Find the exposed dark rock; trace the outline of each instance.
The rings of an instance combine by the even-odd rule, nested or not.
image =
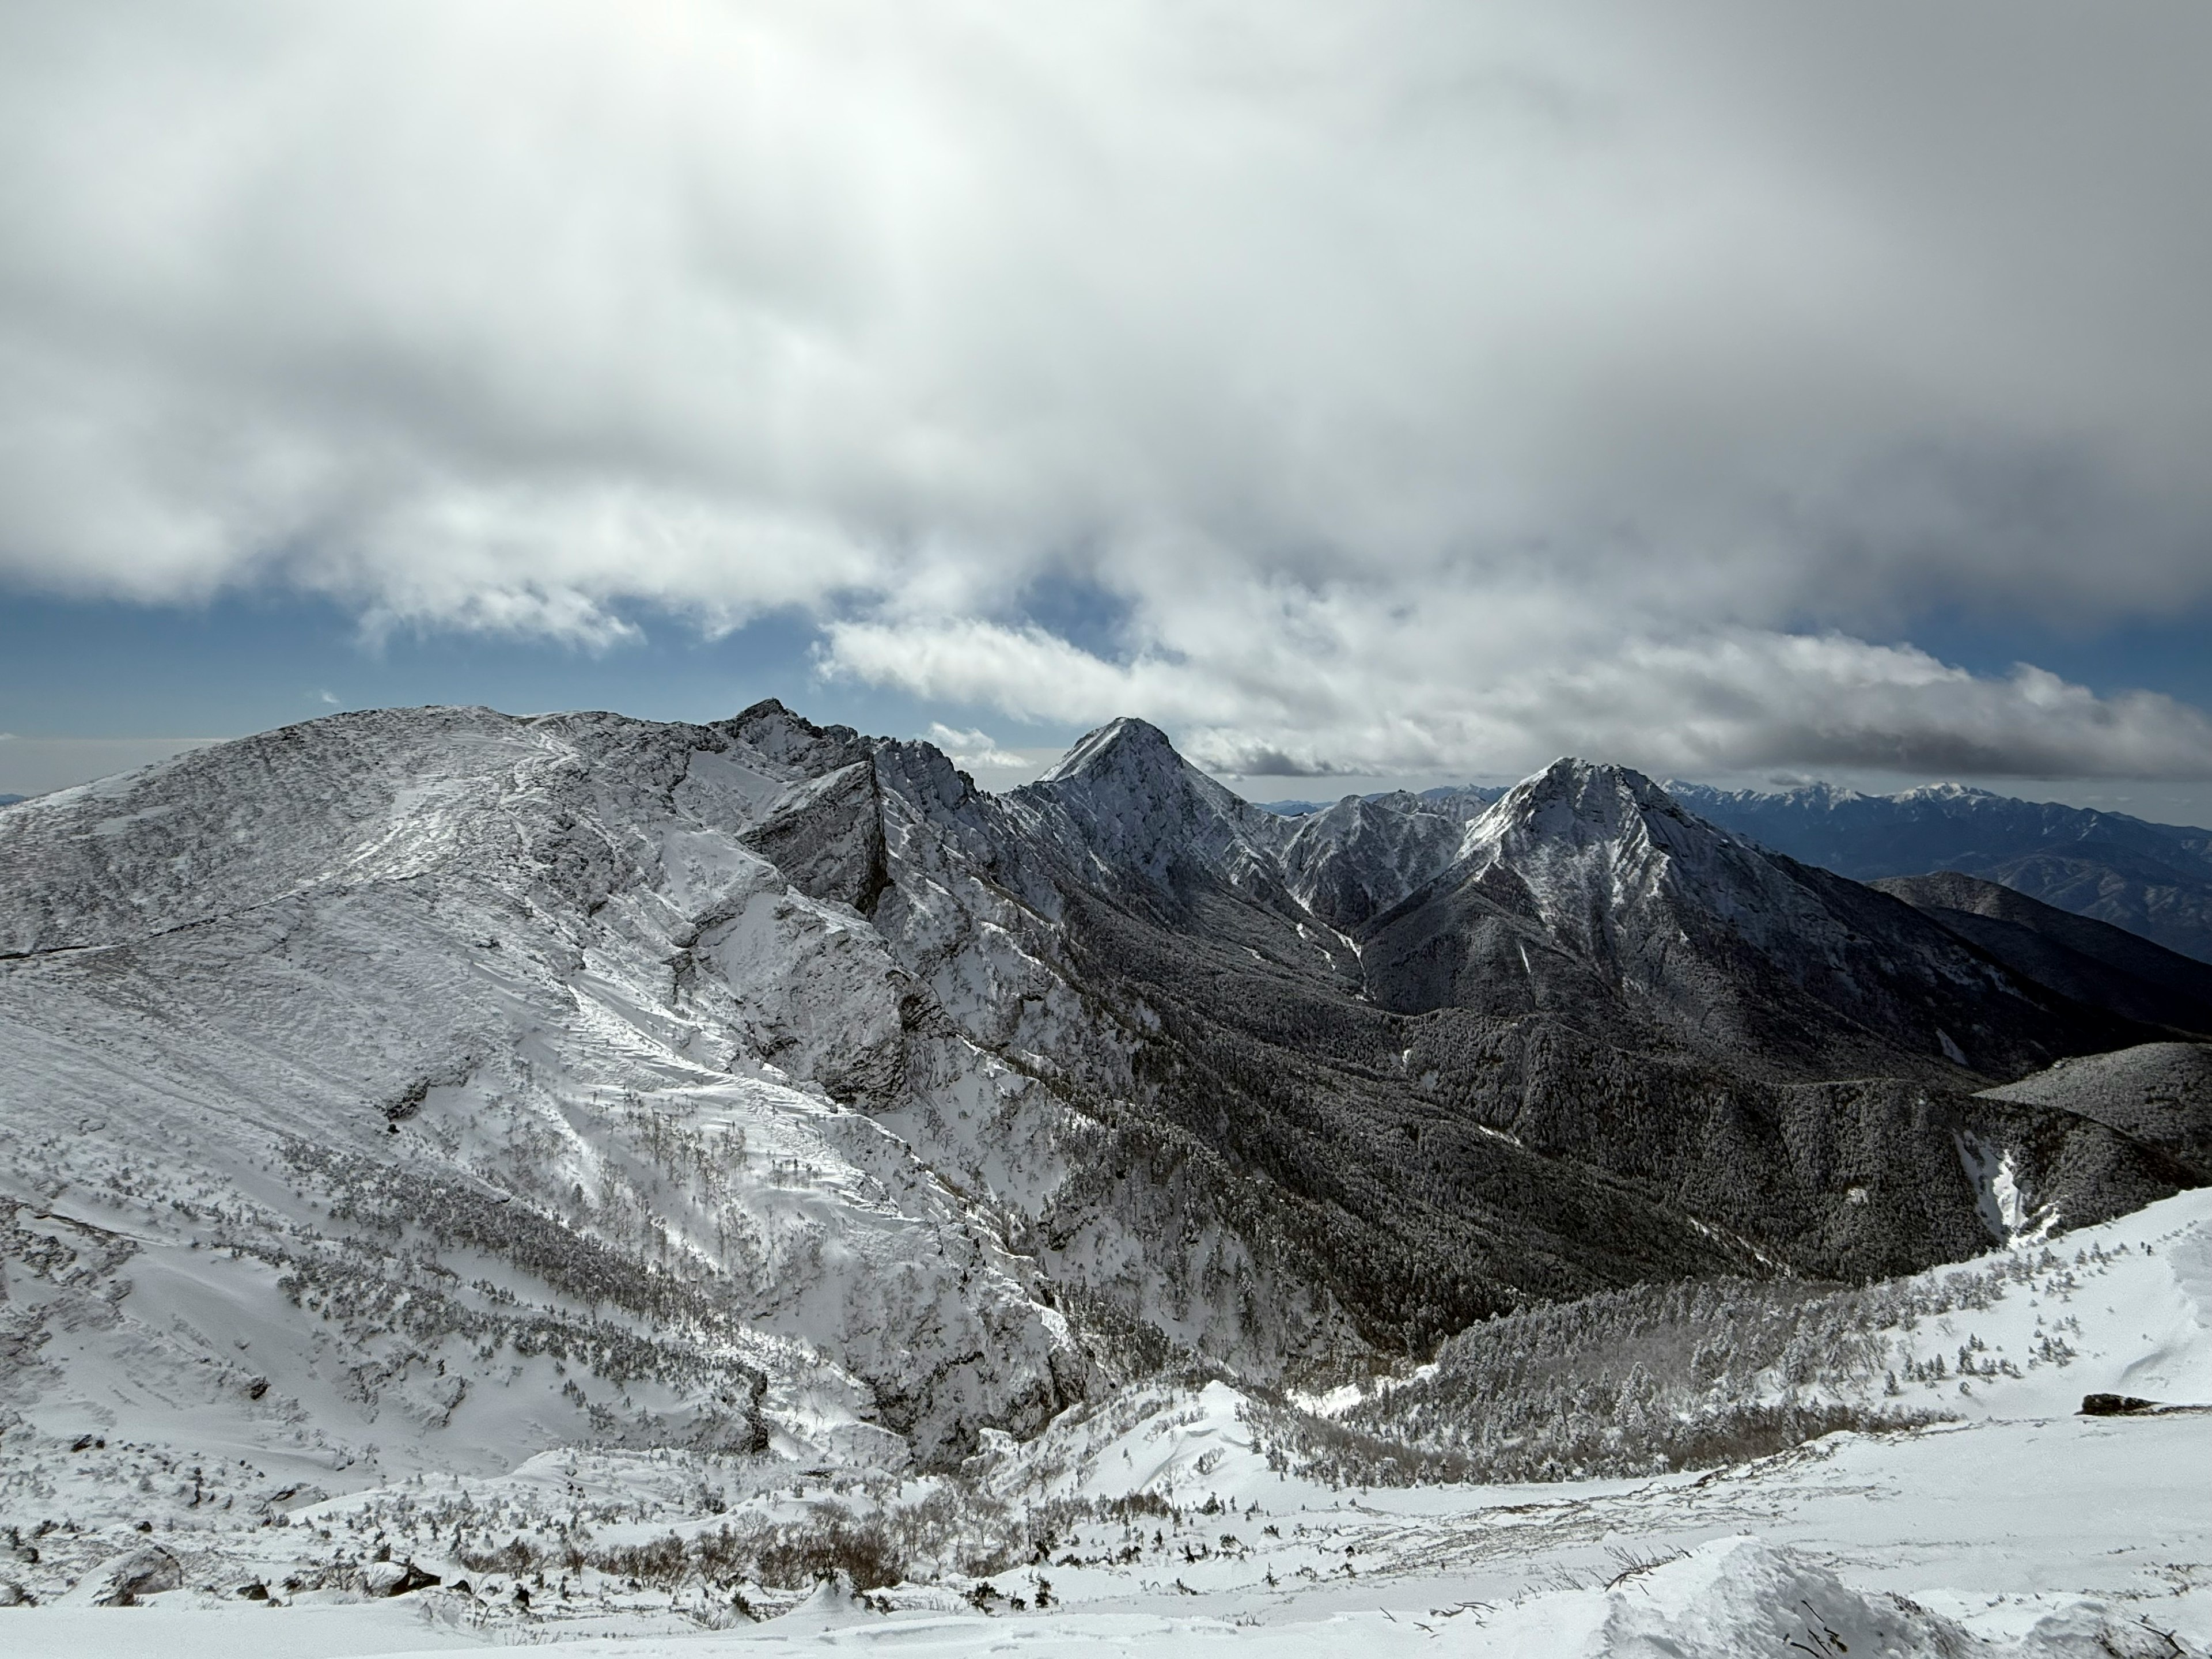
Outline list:
[[[2138,1414],[2160,1409],[2160,1402],[2133,1396],[2102,1392],[2085,1395],[2079,1414],[2093,1416],[2113,1416]]]
[[[95,1606],[129,1607],[136,1604],[140,1598],[178,1589],[184,1583],[183,1569],[178,1559],[164,1547],[148,1545],[106,1564],[95,1571],[99,1588],[93,1597]]]

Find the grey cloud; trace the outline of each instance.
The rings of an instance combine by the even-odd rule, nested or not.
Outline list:
[[[2147,693],[2106,698],[2027,665],[1996,680],[1967,674],[1911,648],[1874,646],[1841,635],[1800,635],[1736,629],[1670,640],[1626,638],[1593,653],[1577,644],[1583,620],[1519,614],[1515,648],[1468,656],[1437,648],[1436,641],[1482,632],[1483,618],[1444,615],[1432,604],[1416,619],[1353,616],[1342,630],[1358,643],[1315,661],[1144,658],[1116,664],[1040,635],[979,624],[843,625],[831,631],[834,669],[921,696],[995,705],[1018,715],[1073,720],[1099,708],[1142,713],[1177,730],[1200,763],[1232,775],[1382,775],[1528,769],[1565,751],[1625,761],[1661,775],[1803,764],[2008,777],[2212,779],[2212,720],[2174,699]],[[1224,633],[1254,632],[1250,624],[1216,614]]]
[[[2039,769],[2197,766],[2194,714],[2154,700],[2045,705],[2027,684],[1881,672],[1838,684],[1826,646],[1942,603],[1994,616],[2135,617],[2212,599],[2210,219],[2191,210],[2212,156],[2212,12],[2162,4],[2088,13],[2056,3],[1827,8],[1266,3],[976,9],[933,3],[395,0],[375,8],[150,0],[0,12],[0,580],[160,601],[270,583],[339,596],[374,629],[439,625],[621,645],[625,607],[663,606],[713,630],[775,607],[816,615],[831,671],[1060,720],[1148,711],[1248,759],[1328,770],[1397,756],[1461,765],[1559,737],[1751,764],[1965,754]],[[1117,651],[1082,651],[1024,618],[1018,597],[1043,580],[1097,588],[1119,607]],[[1704,675],[1657,657],[1716,641],[1757,664]]]

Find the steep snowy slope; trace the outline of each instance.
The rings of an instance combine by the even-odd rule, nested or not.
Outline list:
[[[1376,924],[1362,946],[1372,989],[1389,1005],[1411,1011],[1454,1003],[1500,1014],[1606,999],[1666,1027],[1681,1042],[1745,1063],[1826,1077],[1886,1071],[1939,1079],[1948,1066],[2006,1077],[2065,1053],[2112,1047],[2152,1034],[2073,1003],[2009,973],[1904,906],[1747,844],[1692,817],[1648,780],[1627,769],[1565,760],[1516,788],[1469,827],[1459,860],[1430,891]]]
[[[662,726],[589,714],[523,721],[475,709],[346,716],[221,748],[11,811],[0,832],[0,1127],[13,1205],[10,1405],[51,1431],[147,1434],[164,1412],[217,1413],[222,1439],[263,1449],[328,1441],[335,1454],[495,1465],[567,1439],[756,1443],[772,1433],[942,1456],[989,1424],[1025,1431],[1083,1391],[1086,1362],[988,1203],[957,1194],[872,1119],[837,1104],[891,1080],[950,1111],[990,1109],[1036,1086],[920,1015],[921,993],[856,910],[798,887],[744,841],[776,838],[828,757],[805,732]],[[241,1296],[262,1334],[249,1353],[227,1336]]]
[[[1299,819],[1282,854],[1283,865],[1295,896],[1316,916],[1334,927],[1352,928],[1399,902],[1447,868],[1459,852],[1467,819],[1462,813],[1439,809],[1424,797],[1401,792],[1374,798],[1347,797],[1335,805]]]
[[[1007,804],[1030,834],[1079,871],[1091,885],[1126,892],[1142,881],[1171,890],[1194,881],[1216,880],[1273,897],[1282,891],[1276,854],[1286,839],[1286,827],[1277,816],[1254,806],[1182,761],[1163,731],[1144,721],[1124,717],[1085,736],[1036,783],[1012,792]]]

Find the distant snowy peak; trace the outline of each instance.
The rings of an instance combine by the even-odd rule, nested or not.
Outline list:
[[[2028,801],[1953,781],[1934,782],[1881,795],[1820,781],[1776,791],[1726,790],[1700,783],[1669,779],[1664,787],[1676,798],[1725,822],[1741,815],[1775,827],[1831,820],[1864,830],[1909,823],[1953,823],[1972,824],[2051,843],[2118,836],[2135,844],[2203,847],[2209,832],[2186,826],[2157,824],[2124,814],[2054,802]]]
[[[1465,823],[1478,816],[1507,792],[1504,787],[1462,785],[1434,787],[1414,793],[1403,790],[1370,792],[1363,795],[1346,795],[1335,801],[1287,799],[1256,803],[1263,810],[1284,817],[1301,818],[1324,812],[1347,801],[1387,802],[1407,801],[1421,810],[1442,813]]]
[[[1232,827],[1237,836],[1272,844],[1285,830],[1274,816],[1245,800],[1189,763],[1162,730],[1139,719],[1123,716],[1085,735],[1030,788],[1128,823],[1157,823],[1168,829],[1188,823],[1218,823]]]
[[[1075,841],[1097,872],[1108,877],[1139,872],[1158,883],[1195,873],[1215,873],[1237,884],[1275,880],[1274,854],[1291,835],[1291,823],[1247,802],[1183,760],[1164,732],[1146,721],[1125,716],[1085,735],[1043,777],[1013,792],[1008,800],[1049,822],[1040,827]]]
[[[728,734],[763,760],[792,769],[795,775],[818,776],[856,762],[867,755],[872,744],[853,728],[839,726],[820,726],[790,710],[778,700],[771,697],[754,704],[714,728]]]
[[[1493,902],[1538,920],[1555,941],[1589,960],[1612,960],[1632,935],[1659,941],[1714,926],[1752,942],[1817,922],[1820,908],[1770,857],[1686,811],[1648,776],[1626,767],[1566,757],[1522,782],[1467,828],[1457,864],[1446,880],[1482,891]]]
[[[1189,769],[1166,732],[1142,719],[1124,716],[1114,720],[1081,737],[1038,781],[1044,784],[1103,778],[1126,779],[1150,775],[1164,779]]]
[[[1863,802],[1890,803],[1970,803],[1978,801],[2007,802],[2010,799],[1985,789],[1948,781],[1922,785],[1887,794],[1872,793],[1826,781],[1814,781],[1772,791],[1747,788],[1727,790],[1703,783],[1669,778],[1662,786],[1670,793],[1683,800],[1759,804],[1785,804],[1821,810]]]
[[[1483,814],[1478,823],[1541,822],[1546,828],[1562,830],[1577,824],[1616,830],[1632,818],[1655,810],[1680,813],[1680,809],[1668,793],[1644,775],[1623,766],[1565,756],[1513,787]]]
[[[1425,809],[1441,812],[1466,823],[1480,815],[1508,792],[1505,787],[1475,785],[1465,785],[1432,788],[1420,792],[1417,798]]]
[[[2212,962],[2212,830],[2152,823],[2123,814],[2051,802],[2029,802],[1948,782],[1877,796],[1816,783],[1774,794],[1677,783],[1668,787],[1700,814],[1756,842],[1861,881],[1948,870],[1978,875],[2063,909],[2120,927],[2199,961]]]
[[[1460,858],[1471,873],[1500,860],[1516,861],[1546,855],[1607,854],[1614,859],[1655,856],[1708,863],[1717,848],[1734,842],[1727,832],[1692,815],[1646,775],[1623,766],[1565,757],[1517,785],[1467,827]]]

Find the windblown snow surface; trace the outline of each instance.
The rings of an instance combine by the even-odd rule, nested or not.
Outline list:
[[[2212,1413],[2183,1408],[2113,1419],[2075,1413],[2083,1395],[2104,1390],[2195,1405],[2212,1375],[2212,1192],[2173,1197],[2124,1219],[1923,1276],[1951,1311],[1875,1334],[1914,1400],[1955,1419],[1891,1435],[1837,1434],[1774,1457],[1705,1474],[1517,1487],[1329,1488],[1264,1455],[1243,1399],[1226,1384],[1144,1388],[1067,1412],[1026,1445],[999,1437],[963,1472],[963,1500],[1061,1517],[1042,1554],[981,1579],[953,1571],[860,1594],[832,1579],[810,1593],[711,1589],[696,1582],[655,1587],[605,1571],[472,1571],[443,1548],[453,1531],[532,1537],[588,1519],[597,1547],[698,1539],[738,1520],[793,1516],[830,1499],[857,1520],[927,1510],[934,1482],[805,1467],[772,1455],[548,1453],[500,1476],[414,1478],[334,1498],[293,1498],[270,1525],[140,1486],[111,1454],[58,1452],[38,1474],[45,1503],[81,1528],[38,1540],[49,1583],[65,1559],[74,1585],[43,1605],[0,1612],[0,1653],[182,1659],[456,1651],[524,1643],[641,1659],[749,1653],[1395,1656],[1951,1656],[1951,1659],[2205,1653],[2212,1636]],[[349,1543],[363,1565],[356,1588],[286,1592],[284,1576],[325,1535]],[[174,1563],[176,1587],[139,1595],[135,1607],[89,1606],[153,1553]],[[404,1559],[447,1582],[395,1597],[374,1595]],[[112,1518],[137,1510],[160,1518],[150,1535]]]

